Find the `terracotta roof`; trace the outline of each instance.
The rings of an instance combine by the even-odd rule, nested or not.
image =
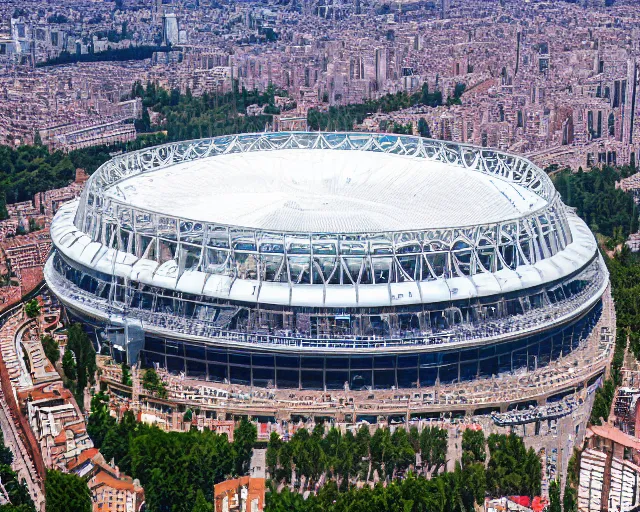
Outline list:
[[[67,467],[68,470],[71,470],[76,467],[93,458],[100,451],[96,448],[90,448],[82,452],[74,459],[68,462]]]
[[[98,472],[89,482],[89,486],[92,490],[98,487],[103,486],[109,487],[118,490],[122,490],[131,492],[135,492],[135,489],[133,483],[117,479],[110,475],[110,474],[103,470]]]
[[[618,444],[638,450],[640,450],[640,439],[627,434],[610,425],[605,425],[601,426],[591,426],[590,429],[594,434],[605,439],[609,439]]]

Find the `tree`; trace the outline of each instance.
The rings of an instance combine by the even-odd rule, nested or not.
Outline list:
[[[389,470],[393,471],[393,464],[392,466],[394,448],[391,442],[391,437],[388,429],[379,427],[371,438],[370,448],[372,468],[372,472],[377,470],[379,476],[384,479],[391,475]]]
[[[155,394],[161,398],[167,398],[167,392],[165,387],[163,383],[157,373],[153,368],[151,368],[146,370],[143,376],[143,388]]]
[[[418,122],[418,131],[421,137],[430,138],[432,137],[429,125],[428,125],[426,120],[424,118],[420,118]]]
[[[7,211],[6,204],[7,201],[5,188],[4,184],[0,183],[0,220],[5,220],[9,218],[8,209]]]
[[[60,358],[60,352],[58,343],[53,337],[49,335],[44,335],[41,339],[42,346],[46,356],[52,364],[56,364]]]
[[[484,432],[481,430],[475,430],[467,429],[463,432],[462,441],[462,466],[464,467],[474,463],[484,463],[486,457]]]
[[[142,112],[141,119],[135,121],[135,127],[138,132],[147,132],[151,131],[151,121],[149,112],[147,107],[143,107]]]
[[[272,432],[268,443],[265,457],[266,468],[269,475],[272,479],[275,479],[278,465],[279,452],[283,444],[283,442],[277,432]]]
[[[35,318],[39,316],[41,307],[37,299],[32,299],[32,300],[25,304],[25,312],[28,318]]]
[[[420,447],[422,462],[427,471],[431,471],[437,475],[439,469],[445,465],[448,447],[448,435],[447,430],[435,427],[425,427],[420,434]]]
[[[94,384],[95,380],[95,374],[97,370],[95,350],[91,341],[81,325],[76,323],[70,326],[67,331],[67,343],[63,360],[63,368],[65,375],[73,384],[74,393],[79,406],[82,408],[84,402],[83,397],[84,391],[88,383]],[[72,360],[75,356],[75,362]]]
[[[124,362],[121,364],[122,376],[121,382],[126,386],[132,387],[133,383],[132,378],[129,366]]]
[[[550,482],[549,493],[549,498],[550,502],[548,512],[562,512],[561,502],[560,497],[560,487],[556,479]]]
[[[403,428],[397,428],[391,436],[391,440],[394,450],[392,458],[393,470],[396,471],[406,472],[411,465],[415,463],[415,452],[410,443],[409,437],[406,430]]]
[[[39,130],[36,130],[34,136],[34,145],[39,146],[43,145],[42,144],[42,139]]]
[[[487,487],[490,493],[495,496],[510,495],[519,495],[534,496],[540,494],[542,471],[540,459],[533,449],[527,450],[521,438],[514,434],[506,435],[491,434],[488,439],[490,458],[487,469]]]
[[[48,470],[45,482],[45,498],[46,496],[45,508],[46,512],[92,512],[92,501],[88,486],[85,480],[71,473],[65,473],[55,470]]]
[[[202,490],[198,488],[196,495],[196,499],[193,507],[192,512],[213,512],[213,505],[207,501]]]
[[[97,449],[101,447],[107,434],[114,428],[117,422],[115,418],[110,415],[109,410],[109,397],[103,392],[99,392],[92,397],[91,404],[91,413],[88,420],[87,427],[87,431]]]
[[[65,377],[71,381],[75,381],[77,377],[77,367],[71,350],[67,349],[63,357],[62,362],[63,370]]]

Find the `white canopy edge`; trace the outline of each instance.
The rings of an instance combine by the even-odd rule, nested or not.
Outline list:
[[[78,229],[73,222],[78,204],[77,200],[62,206],[56,215],[51,227],[52,240],[56,248],[68,259],[90,269],[153,286],[191,294],[244,302],[290,306],[323,307],[377,307],[432,303],[491,296],[533,287],[556,281],[586,266],[598,252],[596,240],[586,224],[573,212],[567,215],[573,241],[563,250],[553,256],[530,265],[522,265],[513,270],[507,269],[465,277],[444,278],[435,280],[384,284],[352,285],[324,285],[293,284],[236,279],[232,277],[195,271],[184,271],[180,277],[177,263],[171,260],[161,265],[154,261],[138,258],[134,255],[103,246]]]

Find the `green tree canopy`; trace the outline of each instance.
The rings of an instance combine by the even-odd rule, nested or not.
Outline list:
[[[65,473],[55,470],[48,470],[45,482],[45,493],[46,499],[45,508],[46,512],[92,512],[92,502],[90,492],[85,480],[71,473]]]

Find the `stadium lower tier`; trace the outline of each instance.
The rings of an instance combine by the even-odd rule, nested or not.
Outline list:
[[[514,340],[472,347],[422,352],[388,353],[357,351],[348,355],[334,355],[309,352],[303,353],[294,350],[282,352],[225,348],[204,343],[200,344],[146,334],[140,357],[143,367],[160,366],[175,374],[183,372],[190,378],[249,386],[321,390],[338,390],[347,387],[354,390],[422,387],[468,381],[521,371],[533,371],[565,356],[585,342],[601,316],[603,304],[600,300],[581,317],[561,327]],[[123,334],[115,328],[98,323],[77,313],[71,313],[112,339]],[[113,354],[116,359],[122,356],[122,352],[114,349]]]

